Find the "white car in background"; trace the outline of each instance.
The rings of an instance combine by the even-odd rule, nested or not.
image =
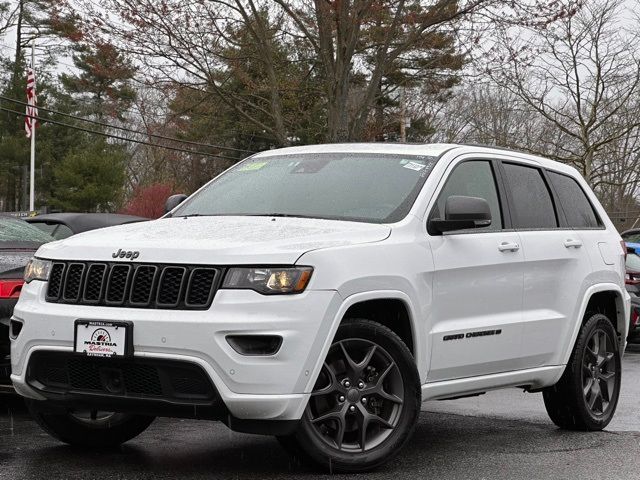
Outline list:
[[[421,401],[475,395],[495,388],[518,387],[541,393],[552,421],[564,429],[602,430],[613,417],[620,390],[621,355],[627,336],[630,297],[625,290],[624,255],[620,237],[588,185],[573,168],[538,157],[503,150],[462,145],[336,144],[287,148],[259,153],[227,170],[159,220],[86,233],[41,247],[26,271],[25,285],[11,322],[13,384],[43,428],[63,442],[88,447],[113,446],[131,439],[145,430],[156,415],[223,420],[233,430],[276,435],[285,447],[336,471],[365,471],[385,463],[409,440],[417,422]]]

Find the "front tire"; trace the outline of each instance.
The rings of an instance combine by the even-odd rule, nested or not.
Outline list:
[[[110,448],[115,447],[136,437],[146,430],[153,421],[155,417],[119,413],[94,411],[61,413],[50,413],[41,402],[28,399],[26,403],[31,415],[41,428],[53,437],[72,446],[87,448]]]
[[[316,463],[334,472],[362,472],[376,468],[395,456],[409,439],[417,423],[421,401],[420,383],[415,361],[408,348],[396,334],[381,324],[369,320],[353,319],[344,322],[339,328],[298,429],[294,435],[279,439],[281,444],[291,453],[298,457],[302,454]]]
[[[609,318],[602,314],[589,314],[579,334],[568,364],[558,384],[543,390],[543,397],[546,409],[552,421],[561,428],[571,430],[596,431],[602,430],[609,424],[615,412],[620,392],[621,378],[621,357],[617,335]]]

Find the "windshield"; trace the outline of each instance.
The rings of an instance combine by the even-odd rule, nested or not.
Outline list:
[[[31,225],[22,220],[10,217],[0,217],[0,248],[11,248],[11,244],[24,243],[42,244],[55,240],[50,235]]]
[[[388,223],[398,221],[406,216],[425,181],[437,161],[437,157],[427,156],[365,153],[315,153],[252,158],[242,162],[216,179],[188,200],[175,212],[174,216],[198,215],[289,216],[357,221],[375,223]]]
[[[632,253],[628,253],[627,255],[626,264],[626,269],[629,271],[636,272],[640,272],[640,256],[637,254]]]
[[[625,242],[632,243],[640,243],[640,232],[632,232],[634,233],[630,233],[622,235],[622,237]]]

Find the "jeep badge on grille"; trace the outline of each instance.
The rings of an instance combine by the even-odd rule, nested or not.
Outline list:
[[[139,251],[125,251],[121,249],[120,249],[116,252],[112,253],[112,257],[115,258],[125,258],[133,260],[137,259],[139,257],[140,253]]]

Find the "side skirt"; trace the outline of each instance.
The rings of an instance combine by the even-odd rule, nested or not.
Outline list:
[[[423,384],[421,388],[423,401],[445,399],[455,397],[466,396],[507,387],[526,386],[533,390],[553,385],[558,381],[565,369],[565,365],[560,365],[505,372],[480,376],[441,381]]]

